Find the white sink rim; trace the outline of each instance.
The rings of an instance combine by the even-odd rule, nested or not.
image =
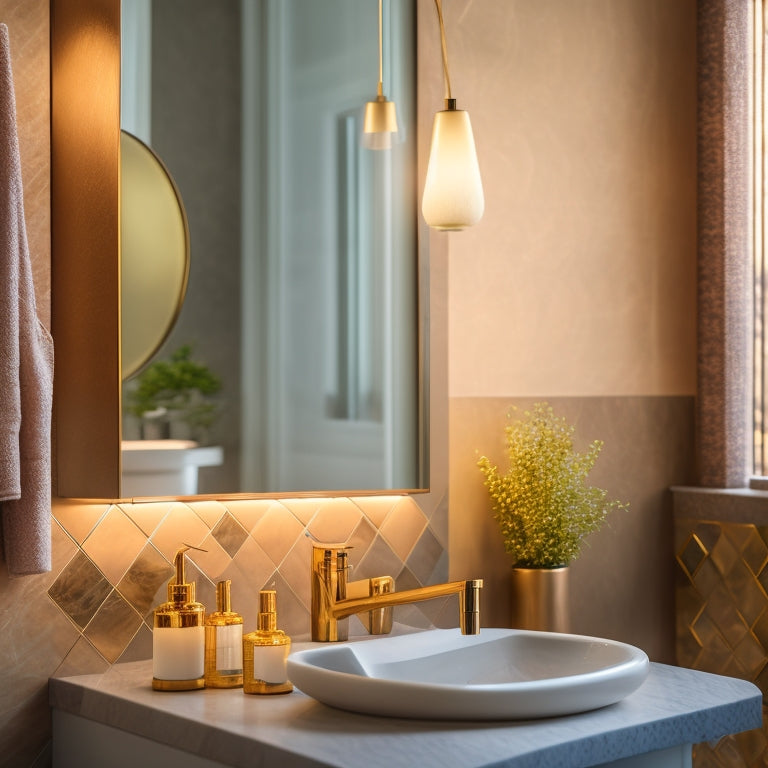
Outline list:
[[[349,711],[382,716],[438,720],[499,720],[530,719],[574,714],[614,704],[635,691],[647,677],[649,663],[647,655],[636,647],[613,640],[585,636],[510,629],[484,628],[478,636],[462,636],[458,630],[430,630],[407,635],[336,644],[319,644],[293,653],[288,660],[288,674],[294,685],[308,695],[328,705]],[[422,661],[432,659],[442,653],[463,654],[477,666],[482,667],[484,651],[486,661],[505,644],[527,643],[530,649],[543,648],[558,665],[552,650],[561,650],[583,668],[575,674],[554,670],[552,676],[495,683],[431,682],[427,670],[420,681],[405,679],[409,663],[417,669]],[[606,655],[606,662],[583,662],[584,654]],[[456,667],[439,667],[433,662],[436,676],[447,669],[450,676]],[[479,653],[473,655],[467,649],[479,646]]]

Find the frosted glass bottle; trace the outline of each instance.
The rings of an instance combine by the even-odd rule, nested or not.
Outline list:
[[[277,629],[276,606],[276,592],[272,590],[262,590],[259,595],[260,607],[257,630],[243,636],[243,692],[249,694],[273,694],[288,693],[293,690],[293,685],[287,679],[287,660],[290,649],[291,639],[281,630]]]
[[[205,622],[205,686],[215,688],[231,688],[240,687],[243,683],[243,617],[231,610],[231,580],[219,581],[216,588],[217,602],[217,610],[207,615]]]

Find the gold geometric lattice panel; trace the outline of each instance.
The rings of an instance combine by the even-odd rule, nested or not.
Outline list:
[[[768,693],[768,542],[768,528],[744,524],[694,521],[677,521],[676,528],[676,550],[677,572],[676,603],[677,660],[682,666],[745,679],[757,684],[764,694]]]
[[[768,528],[742,524],[689,520],[678,520],[675,527],[676,581],[676,636],[677,663],[685,667],[745,679],[757,684],[766,698],[768,691]],[[699,744],[694,747],[694,768],[748,768],[768,765],[768,717],[764,709],[763,728],[727,737],[714,744]]]
[[[768,711],[764,707],[763,714],[763,728],[725,737],[713,744],[697,744],[693,750],[693,768],[765,768],[768,762]]]

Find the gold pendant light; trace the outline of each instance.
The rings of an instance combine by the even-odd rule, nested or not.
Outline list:
[[[395,103],[386,99],[383,93],[383,12],[382,6],[383,0],[378,1],[378,29],[379,71],[376,100],[367,102],[365,107],[363,123],[363,145],[370,149],[389,149],[398,132]]]

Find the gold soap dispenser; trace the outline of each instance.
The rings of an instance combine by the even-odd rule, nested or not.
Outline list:
[[[195,548],[185,544],[174,556],[175,575],[168,584],[168,601],[160,605],[154,612],[153,647],[153,689],[163,691],[199,690],[204,687],[204,652],[205,644],[204,625],[205,609],[203,605],[195,601],[195,582],[186,582],[185,571],[186,550]]]
[[[272,590],[262,590],[259,595],[259,613],[257,630],[243,636],[243,692],[249,694],[275,694],[288,693],[293,690],[293,685],[288,681],[286,663],[290,649],[291,639],[281,630],[277,629],[276,604],[276,592]]]
[[[231,580],[218,581],[216,589],[217,610],[207,615],[205,622],[205,686],[216,688],[233,688],[243,686],[243,619],[241,615],[231,610]]]

